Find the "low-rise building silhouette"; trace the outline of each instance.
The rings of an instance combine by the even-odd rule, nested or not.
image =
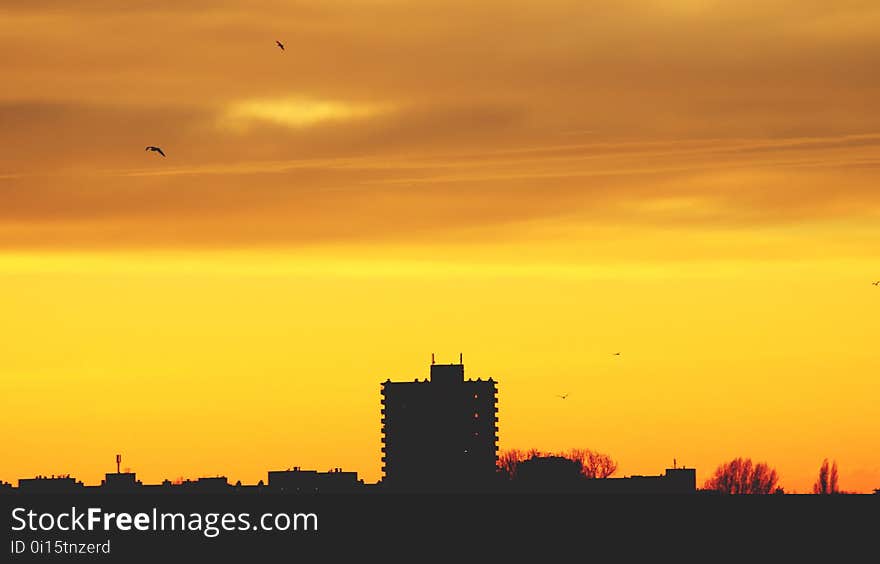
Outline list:
[[[168,486],[182,492],[203,493],[223,493],[230,490],[230,485],[226,476],[217,476],[215,477],[201,477],[195,480],[185,480],[179,483]]]
[[[696,492],[696,470],[692,468],[666,468],[664,474],[643,476],[639,475],[618,478],[590,479],[585,480],[583,491],[587,493],[630,494],[692,494]]]
[[[456,364],[430,364],[430,378],[423,381],[395,382],[388,380],[381,385],[383,487],[402,489],[483,489],[494,481],[497,456],[497,388],[495,380],[465,380],[463,362]]]
[[[132,472],[117,472],[115,473],[106,473],[105,478],[101,483],[101,487],[107,491],[120,492],[135,491],[142,486],[142,483],[136,479],[136,474]]]
[[[514,484],[517,489],[546,491],[551,490],[572,490],[578,488],[584,480],[580,464],[576,461],[560,456],[535,456],[517,463]]]
[[[344,471],[340,468],[335,468],[327,472],[320,472],[313,470],[302,470],[299,466],[289,470],[268,472],[267,490],[273,493],[334,493],[353,492],[363,486],[363,482],[358,480],[357,473]]]
[[[74,479],[68,475],[58,476],[50,476],[52,477],[40,476],[34,478],[24,479],[18,479],[18,489],[23,492],[30,493],[68,493],[79,492],[83,490],[83,483]]]
[[[629,477],[611,478],[587,478],[581,472],[581,466],[577,461],[561,456],[535,456],[517,463],[515,477],[508,486],[511,491],[523,491],[560,492],[606,494],[686,494],[696,492],[696,471],[692,468],[668,468],[663,475],[649,476],[634,475]]]

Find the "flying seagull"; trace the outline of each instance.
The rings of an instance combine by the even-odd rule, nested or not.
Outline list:
[[[163,156],[164,157],[166,156],[160,147],[152,146],[147,146],[144,151],[152,151],[157,152]]]
[[[566,394],[558,395],[556,396],[564,400],[565,399],[566,399],[569,394],[568,393],[564,393]]]
[[[280,41],[276,40],[276,45],[282,50],[284,50],[285,49],[283,44]]]
[[[872,283],[872,285],[879,286],[880,286],[880,281],[876,281]]]

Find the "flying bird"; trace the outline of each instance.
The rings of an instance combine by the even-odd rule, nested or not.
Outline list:
[[[166,156],[160,147],[152,146],[147,146],[144,151],[152,151],[157,152],[163,156],[164,157]]]
[[[565,399],[567,398],[569,394],[568,393],[564,393],[566,394],[558,395],[556,396],[564,400]]]
[[[876,281],[872,283],[872,285],[879,286],[880,286],[880,281]]]
[[[285,49],[283,44],[280,41],[276,40],[276,45],[282,50],[284,50]]]
[[[612,354],[615,356],[620,356],[621,354],[620,352],[616,352]]]

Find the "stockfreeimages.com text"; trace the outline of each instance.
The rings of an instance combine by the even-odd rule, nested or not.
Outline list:
[[[19,507],[12,510],[12,530],[40,532],[61,531],[178,531],[201,532],[205,537],[214,538],[222,532],[243,531],[265,532],[280,531],[318,531],[318,518],[316,513],[265,513],[253,517],[248,513],[204,513],[160,512],[156,507],[149,512],[128,513],[124,512],[103,512],[101,508],[91,507],[81,510],[73,507],[68,511],[57,513],[39,513],[25,508]]]

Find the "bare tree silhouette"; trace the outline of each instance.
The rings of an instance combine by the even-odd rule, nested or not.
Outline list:
[[[838,470],[836,460],[829,470],[829,459],[825,458],[820,468],[817,480],[813,486],[813,494],[828,495],[841,493],[838,486]]]
[[[592,451],[587,449],[572,449],[565,457],[579,462],[581,466],[581,473],[587,478],[593,479],[598,478],[607,478],[613,475],[617,470],[618,466],[616,461],[609,455]]]
[[[528,458],[528,454],[523,451],[516,449],[511,449],[502,453],[499,457],[497,463],[498,472],[504,479],[511,480],[516,479],[516,469],[518,464]]]
[[[705,482],[704,489],[716,491],[725,494],[759,494],[782,493],[782,489],[777,487],[778,475],[775,469],[764,463],[753,464],[751,459],[737,458],[719,466],[711,478]]]

